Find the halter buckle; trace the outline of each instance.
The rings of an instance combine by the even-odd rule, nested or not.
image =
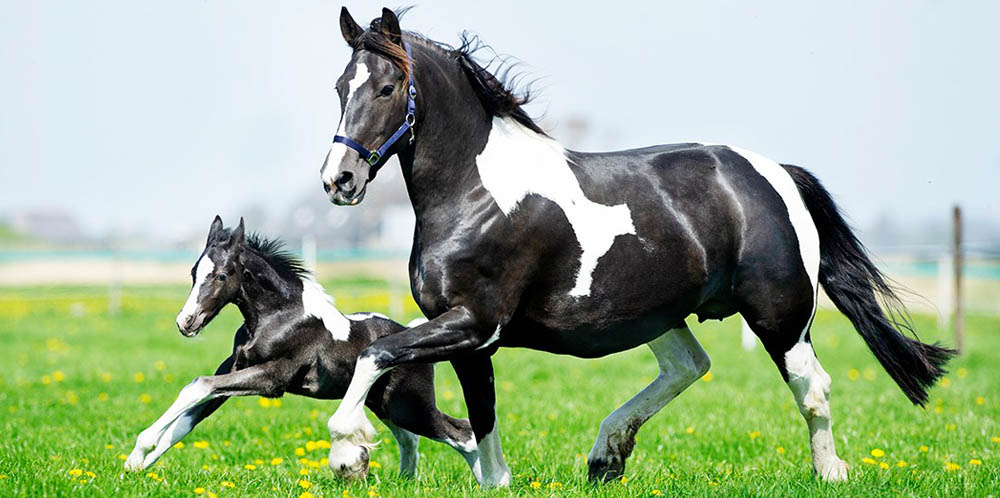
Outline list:
[[[370,166],[374,166],[381,158],[381,157],[378,152],[379,151],[371,151],[369,157],[367,158],[367,162],[368,162]]]

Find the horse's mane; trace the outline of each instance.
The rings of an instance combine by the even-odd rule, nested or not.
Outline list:
[[[298,278],[309,276],[310,272],[304,266],[301,260],[297,258],[294,254],[286,250],[284,242],[279,239],[270,239],[258,233],[250,233],[246,239],[246,246],[260,256],[277,272],[281,275]]]
[[[481,65],[475,60],[474,55],[482,50],[493,50],[476,36],[463,32],[460,36],[461,44],[456,48],[446,44],[428,39],[417,33],[406,31],[402,34],[408,42],[416,42],[458,64],[467,78],[478,98],[489,115],[500,117],[509,117],[539,134],[546,134],[521,107],[531,101],[532,94],[530,82],[521,89],[517,88],[525,75],[516,70],[518,64],[505,57],[494,54],[485,67]],[[404,49],[381,30],[380,18],[376,18],[351,47],[355,50],[363,49],[385,57],[404,73],[405,77],[409,77],[409,61]],[[406,13],[409,7],[396,12],[398,18]],[[491,72],[490,67],[495,65],[495,69]]]

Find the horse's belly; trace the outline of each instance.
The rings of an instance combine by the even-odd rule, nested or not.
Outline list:
[[[652,313],[642,317],[597,327],[585,325],[570,329],[550,327],[539,323],[526,320],[514,320],[502,330],[500,344],[504,347],[524,347],[559,354],[564,354],[584,358],[595,358],[631,349],[648,342],[681,323],[684,317],[669,316],[657,313]]]

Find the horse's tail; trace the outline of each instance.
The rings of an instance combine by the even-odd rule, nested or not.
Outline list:
[[[926,344],[902,334],[898,328],[913,332],[904,307],[888,279],[870,260],[866,250],[842,216],[829,193],[811,173],[800,167],[783,165],[793,179],[815,223],[820,238],[820,265],[819,280],[828,296],[840,311],[847,316],[875,356],[890,376],[913,403],[923,406],[927,400],[927,389],[946,372],[942,367],[957,351],[937,345]]]

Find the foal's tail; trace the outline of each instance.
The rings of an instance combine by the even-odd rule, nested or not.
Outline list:
[[[783,165],[793,179],[815,223],[820,239],[820,265],[819,280],[828,296],[840,311],[847,316],[882,366],[913,403],[923,406],[927,400],[927,391],[944,372],[943,365],[958,352],[948,348],[926,344],[902,334],[898,329],[903,329],[912,333],[905,308],[887,278],[870,260],[864,247],[843,218],[829,193],[812,174],[800,167]]]

